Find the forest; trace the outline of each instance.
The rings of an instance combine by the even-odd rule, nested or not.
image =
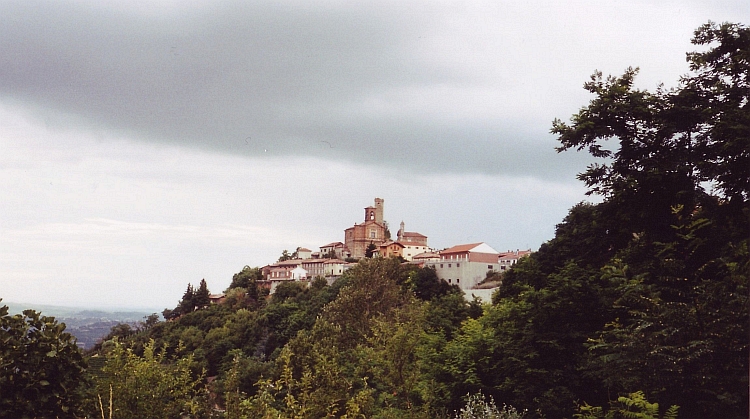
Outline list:
[[[707,23],[695,31],[692,42],[700,51],[687,53],[690,70],[673,89],[640,90],[633,86],[639,70],[631,67],[618,77],[594,73],[584,87],[594,98],[568,121],[554,120],[551,131],[559,138],[558,152],[589,152],[593,162],[579,177],[597,201],[576,204],[557,226],[554,237],[503,275],[502,285],[490,304],[465,300],[462,291],[438,279],[433,270],[402,264],[397,259],[365,258],[330,286],[324,279],[280,285],[272,296],[259,289],[260,269],[245,266],[233,277],[223,304],[210,304],[206,285],[188,288],[176,307],[144,320],[138,327],[118,326],[90,352],[82,353],[61,323],[30,310],[14,317],[0,307],[0,417],[5,418],[338,418],[738,418],[748,418],[750,223],[750,83],[750,31],[745,25]]]

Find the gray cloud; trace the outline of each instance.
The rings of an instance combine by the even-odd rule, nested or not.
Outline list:
[[[594,65],[581,72],[571,62],[597,51],[604,53],[608,41],[591,41],[592,46],[577,44],[584,33],[552,18],[559,12],[542,7],[537,15],[509,6],[486,4],[462,13],[455,5],[407,2],[357,4],[272,2],[210,2],[163,11],[66,1],[46,2],[3,2],[0,12],[0,100],[26,110],[49,125],[105,130],[136,139],[171,143],[236,154],[304,155],[404,168],[420,172],[470,172],[520,174],[548,177],[571,176],[582,168],[586,156],[554,155],[554,140],[547,132],[552,117],[566,117],[582,104],[579,87]],[[561,96],[572,96],[575,107],[561,106]],[[554,91],[564,79],[569,87]]]

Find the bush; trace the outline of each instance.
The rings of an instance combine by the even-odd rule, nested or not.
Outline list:
[[[454,419],[520,419],[524,417],[526,412],[520,412],[514,407],[505,405],[501,408],[498,408],[491,396],[488,401],[482,393],[478,393],[473,395],[468,395],[466,405],[456,413]]]

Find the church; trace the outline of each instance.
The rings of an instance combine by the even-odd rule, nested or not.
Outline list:
[[[364,222],[353,226],[345,230],[345,246],[353,258],[364,258],[368,246],[372,243],[377,251],[382,243],[387,240],[386,233],[387,227],[384,218],[384,200],[380,198],[375,198],[374,202],[374,206],[365,207]]]

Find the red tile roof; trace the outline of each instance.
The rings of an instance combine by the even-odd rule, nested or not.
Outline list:
[[[417,232],[404,232],[403,235],[403,237],[415,237],[426,238],[428,237],[424,235]]]
[[[444,250],[440,252],[441,254],[450,253],[458,253],[467,252],[482,244],[481,242],[479,243],[466,244],[454,246],[448,249]]]

